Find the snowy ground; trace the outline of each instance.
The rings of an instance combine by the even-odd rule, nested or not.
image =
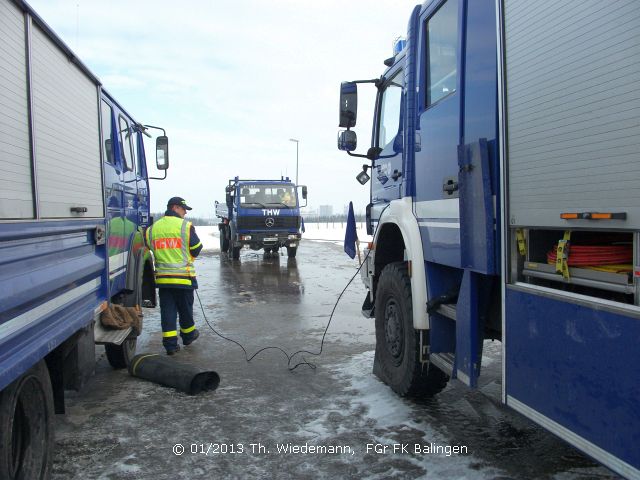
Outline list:
[[[217,227],[196,227],[206,248],[195,262],[199,285],[195,321],[201,335],[197,342],[183,349],[172,359],[219,372],[221,380],[218,390],[193,396],[130,376],[126,371],[110,369],[102,350],[98,351],[96,373],[82,393],[69,395],[66,415],[56,417],[56,448],[52,479],[163,480],[210,478],[233,479],[335,479],[339,478],[390,479],[547,479],[562,480],[613,479],[611,474],[545,431],[500,405],[500,343],[485,342],[482,385],[474,392],[454,380],[434,399],[414,401],[397,397],[372,374],[375,340],[374,321],[359,314],[365,290],[356,274],[357,260],[349,259],[342,249],[344,228],[319,228],[309,225],[295,259],[243,249],[240,260],[233,261],[218,252]],[[144,330],[138,341],[138,353],[162,353],[159,309],[145,309]],[[248,363],[240,347],[217,336],[210,327],[243,344],[250,355],[267,346],[279,346],[290,354],[301,349],[311,352],[296,356],[313,363],[315,368],[304,365],[290,372],[281,350],[267,350]],[[339,295],[351,279],[355,278],[336,307],[325,338],[323,334]],[[308,447],[342,447],[342,452],[310,453]],[[466,447],[465,452],[448,454],[445,448]],[[443,450],[426,454],[425,447]]]
[[[345,223],[305,223],[305,231],[302,236],[303,241],[311,240],[316,241],[331,242],[339,245],[343,245],[346,229]],[[197,226],[196,231],[202,242],[204,250],[219,251],[219,235],[217,226]],[[363,223],[357,223],[357,233],[360,244],[361,251],[365,248],[367,243],[373,238],[366,233],[366,228]]]

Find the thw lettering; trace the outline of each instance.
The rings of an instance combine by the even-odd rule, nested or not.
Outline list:
[[[182,238],[163,238],[154,240],[154,249],[175,249],[182,248]]]

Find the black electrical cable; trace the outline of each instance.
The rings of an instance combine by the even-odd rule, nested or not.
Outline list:
[[[306,350],[299,350],[290,355],[282,347],[273,346],[269,346],[261,348],[250,357],[243,345],[238,342],[219,333],[209,322],[207,318],[200,298],[197,289],[195,291],[205,321],[210,329],[218,336],[239,346],[243,351],[246,362],[250,362],[259,354],[267,350],[274,349],[283,353],[288,359],[287,367],[289,371],[293,371],[299,366],[306,365],[315,370],[316,365],[307,361],[302,357],[303,361],[291,366],[292,361],[295,356],[299,354],[306,353],[310,355],[318,356],[322,354],[323,347],[326,335],[332,321],[334,313],[342,297],[347,289],[351,284],[365,263],[370,253],[369,249],[364,259],[338,297],[335,303],[326,326],[322,337],[319,351],[317,353]],[[371,237],[375,238],[376,233],[380,224],[379,220],[376,229]],[[389,203],[381,212],[379,219],[390,205]]]
[[[324,341],[335,311],[343,295],[360,271],[370,253],[368,251],[366,256],[338,297],[330,315],[329,320],[325,328],[322,338],[319,352],[316,353],[305,350],[299,350],[290,355],[283,348],[275,346],[268,346],[260,349],[249,357],[245,347],[237,341],[227,337],[218,332],[207,319],[200,297],[196,288],[195,292],[205,321],[210,329],[218,336],[239,346],[243,351],[246,362],[251,362],[256,356],[265,351],[271,349],[276,349],[283,353],[288,359],[287,367],[291,372],[301,365],[306,365],[315,370],[316,365],[307,361],[303,357],[303,361],[291,366],[292,360],[297,354],[306,353],[318,356],[322,353]]]

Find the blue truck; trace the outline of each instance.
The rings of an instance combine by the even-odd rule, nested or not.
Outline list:
[[[373,372],[400,395],[434,395],[453,377],[474,389],[478,385],[484,342],[493,339],[502,341],[502,402],[550,431],[624,477],[640,479],[640,197],[636,195],[640,177],[640,99],[639,90],[640,11],[635,0],[623,0],[614,3],[495,0],[434,0],[415,7],[409,19],[406,39],[399,42],[380,77],[341,84],[338,148],[366,162],[357,178],[363,185],[371,178],[367,226],[374,237],[361,273],[368,291],[362,313],[375,319],[376,345]],[[367,152],[357,153],[356,126],[358,89],[360,83],[371,83],[377,88],[372,137]]]
[[[124,368],[135,353],[137,332],[132,327],[110,331],[101,326],[100,314],[114,305],[130,307],[156,306],[152,258],[143,241],[142,229],[150,224],[149,183],[143,140],[149,129],[132,118],[63,42],[25,2],[0,0],[0,66],[3,74],[0,84],[0,305],[0,479],[48,478],[51,469],[54,413],[64,413],[66,389],[80,389],[95,368],[95,344],[105,345],[107,359],[115,368]],[[168,165],[168,138],[163,134],[156,138],[158,169],[167,171]]]
[[[307,194],[307,186],[299,186],[305,204],[301,206],[298,195],[298,187],[287,176],[277,180],[253,180],[236,177],[230,180],[225,190],[225,204],[215,202],[216,216],[221,219],[218,225],[221,252],[230,254],[233,259],[239,259],[241,250],[245,245],[254,250],[264,249],[265,254],[277,253],[281,247],[286,247],[288,257],[295,258],[301,237],[302,220],[300,208],[306,206]]]

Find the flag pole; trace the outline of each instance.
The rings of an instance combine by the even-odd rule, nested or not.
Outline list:
[[[356,241],[357,253],[360,266],[362,263],[360,249],[360,244],[359,239],[356,238]]]

